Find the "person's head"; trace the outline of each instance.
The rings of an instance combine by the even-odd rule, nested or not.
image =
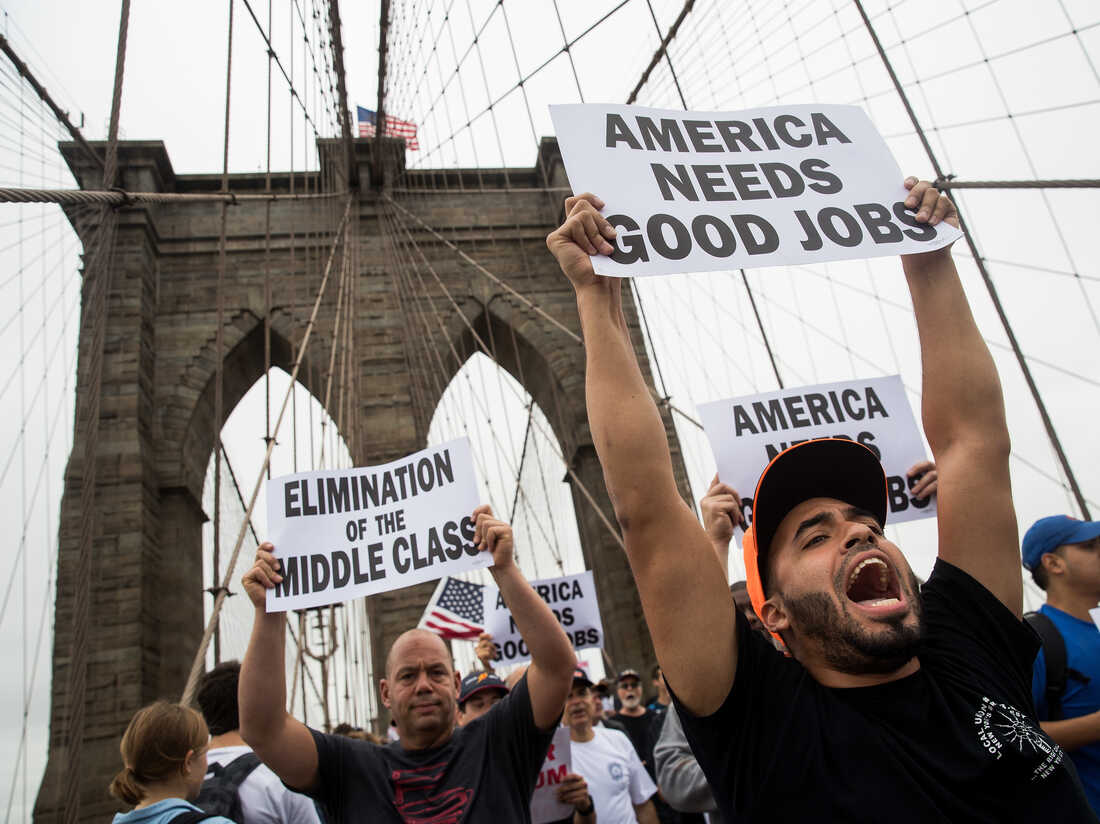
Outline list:
[[[471,674],[462,679],[458,701],[459,723],[465,725],[485,714],[508,693],[509,689],[504,682],[494,674],[485,671]]]
[[[592,682],[583,670],[577,668],[574,672],[572,687],[566,701],[563,716],[563,723],[573,729],[584,729],[593,725],[595,721],[595,710],[594,706],[599,700],[592,689]]]
[[[743,614],[752,629],[765,635],[769,634],[754,610],[748,591],[746,582],[742,580],[736,582],[730,586],[730,592],[736,608]]]
[[[379,687],[384,706],[390,710],[402,741],[417,748],[425,747],[449,736],[455,726],[459,680],[448,648],[439,636],[427,630],[412,629],[399,636],[392,645],[386,659],[386,674]]]
[[[523,677],[526,674],[529,664],[523,664],[516,667],[509,673],[505,679],[505,684],[510,692],[515,686]]]
[[[203,675],[198,684],[196,692],[196,701],[212,736],[218,736],[239,729],[238,694],[238,687],[240,671],[240,661],[230,660],[219,664]]]
[[[1100,599],[1100,522],[1083,522],[1064,515],[1041,518],[1031,526],[1025,534],[1022,546],[1022,562],[1040,588],[1054,596],[1077,593]]]
[[[651,671],[651,681],[656,693],[658,703],[666,705],[670,703],[670,697],[659,665],[655,665]]]
[[[885,675],[895,672],[915,657],[921,634],[919,585],[900,549],[886,538],[883,530],[888,509],[886,479],[877,455],[863,445],[844,439],[819,439],[794,446],[777,455],[763,472],[754,497],[753,522],[743,541],[749,594],[754,610],[768,631],[782,640],[795,659],[841,673],[857,675]]]
[[[123,735],[120,746],[123,768],[114,778],[109,787],[110,793],[128,805],[135,806],[154,789],[165,787],[176,788],[188,800],[197,796],[207,769],[206,753],[208,742],[208,729],[201,715],[191,708],[165,701],[159,701],[138,711],[133,717]]]
[[[640,707],[642,700],[642,691],[639,673],[633,669],[626,669],[619,673],[617,681],[617,693],[624,710],[630,711]]]

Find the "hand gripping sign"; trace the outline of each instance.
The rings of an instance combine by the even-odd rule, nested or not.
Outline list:
[[[572,820],[573,810],[571,805],[565,804],[558,800],[557,791],[561,783],[569,773],[571,757],[571,746],[570,731],[569,727],[559,727],[555,732],[545,760],[540,770],[532,796],[530,806],[532,824],[544,824],[568,818]]]
[[[472,513],[480,501],[468,439],[463,438],[432,447],[393,462],[375,467],[296,473],[267,481],[268,533],[281,563],[283,580],[267,593],[267,611],[273,612],[314,607],[408,586],[492,564],[491,555],[474,547]]]
[[[924,445],[899,375],[800,387],[700,404],[698,411],[716,458],[720,479],[741,493],[743,510],[751,522],[752,497],[760,476],[773,457],[794,444],[814,438],[845,437],[864,444],[877,454],[887,475],[889,522],[898,523],[936,515],[935,498],[916,499],[908,493],[912,484],[905,474],[910,467],[926,458]]]
[[[534,581],[530,584],[550,607],[576,650],[603,646],[603,631],[592,571],[587,571],[581,574]],[[489,586],[485,591],[485,630],[492,635],[498,651],[494,660],[503,664],[513,664],[529,660],[531,656],[510,612],[497,588]]]
[[[593,256],[595,273],[622,277],[797,264],[924,252],[942,247],[961,236],[959,230],[942,223],[935,226],[916,222],[914,213],[906,210],[902,173],[882,138],[861,107],[843,105],[794,105],[733,112],[689,112],[607,104],[568,104],[549,107],[572,191],[594,193],[606,202],[602,213],[618,231],[612,256]]]

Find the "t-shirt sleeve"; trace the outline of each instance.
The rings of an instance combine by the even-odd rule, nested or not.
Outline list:
[[[495,767],[512,775],[524,797],[530,796],[553,737],[554,727],[547,731],[539,730],[535,723],[525,674],[506,697],[495,705],[484,717],[488,727],[487,734],[492,742],[492,752],[500,756],[499,762]]]
[[[624,750],[627,754],[629,777],[629,789],[632,804],[636,806],[642,804],[657,792],[657,786],[650,777],[633,746],[628,743]]]
[[[1020,708],[1032,708],[1033,665],[1040,643],[1035,632],[974,578],[956,566],[939,558],[928,581],[921,590],[925,636],[921,657],[922,663],[928,664],[932,657],[945,676],[950,677],[956,671],[969,682],[977,681],[993,695],[1002,695]]]
[[[808,704],[813,683],[801,665],[776,650],[769,641],[753,630],[738,609],[736,613],[738,654],[734,682],[723,704],[710,716],[696,717],[673,695],[684,732],[711,786],[723,787],[731,794],[737,809],[750,809],[755,794],[761,790],[774,770],[784,742],[807,740],[810,729],[802,729],[796,734],[791,734],[791,728],[810,727],[816,722]]]
[[[335,802],[343,796],[343,781],[345,773],[346,751],[350,739],[340,736],[325,734],[310,728],[317,749],[318,759],[318,775],[317,786],[310,791],[287,786],[290,791],[315,799],[324,807],[336,810],[340,804]]]

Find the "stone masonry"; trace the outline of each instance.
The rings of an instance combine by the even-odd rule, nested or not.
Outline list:
[[[101,398],[92,579],[76,582],[82,442],[75,441],[66,474],[60,529],[49,761],[35,807],[36,821],[60,821],[67,760],[69,675],[73,598],[78,585],[91,588],[80,819],[103,822],[119,807],[106,788],[120,765],[117,743],[134,710],[158,698],[178,699],[203,631],[202,528],[202,487],[217,431],[244,393],[264,374],[265,213],[270,207],[271,363],[290,372],[344,200],[333,199],[242,203],[229,206],[224,300],[224,402],[221,422],[214,419],[216,291],[221,204],[180,202],[121,208],[108,309]],[[544,237],[561,218],[561,196],[549,196],[543,185],[564,186],[565,178],[555,141],[544,140],[535,169],[404,170],[403,153],[388,145],[382,180],[372,179],[374,140],[357,140],[355,149],[362,189],[353,193],[354,341],[351,366],[360,392],[339,424],[357,465],[379,464],[425,447],[429,422],[446,383],[483,340],[544,411],[577,479],[592,493],[604,517],[615,523],[585,415],[583,347],[407,218],[393,219],[392,198],[577,335],[581,333],[571,290],[544,246]],[[617,667],[647,668],[656,662],[625,554],[570,476],[584,556],[595,575],[607,637],[606,651]],[[119,185],[127,191],[210,192],[220,189],[220,175],[175,175],[163,142],[122,142]],[[373,596],[368,602],[375,679],[395,635],[416,624],[433,584]],[[298,380],[323,398],[337,294],[331,282]],[[341,145],[322,142],[322,173],[295,174],[295,191],[327,189]],[[423,333],[424,317],[440,318],[449,342],[432,367]],[[82,188],[99,188],[98,174],[70,143],[61,147]],[[263,174],[231,175],[231,192],[263,192]],[[645,374],[649,364],[632,300],[626,300],[628,319]],[[682,495],[689,493],[670,415],[665,418]],[[271,176],[274,192],[289,193],[292,178],[286,173]],[[94,227],[72,215],[87,249]],[[412,247],[420,270],[401,264]],[[429,265],[446,287],[450,300],[429,273]],[[78,406],[90,389],[78,382]]]

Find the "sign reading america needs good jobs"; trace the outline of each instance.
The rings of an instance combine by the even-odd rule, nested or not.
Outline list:
[[[590,648],[602,648],[604,636],[592,571],[586,571],[580,574],[530,582],[531,586],[549,606],[564,629],[575,650]],[[496,587],[487,587],[485,591],[485,630],[492,635],[498,651],[494,660],[503,664],[512,664],[530,660],[530,653],[516,626],[515,620]]]
[[[594,193],[607,204],[602,212],[618,231],[613,255],[592,257],[596,273],[621,277],[796,264],[914,253],[941,248],[961,236],[960,231],[942,222],[936,226],[916,222],[914,212],[906,211],[902,172],[866,113],[860,107],[844,105],[793,105],[732,112],[689,112],[607,104],[551,105],[550,110],[572,191]]]
[[[908,468],[926,459],[925,447],[899,375],[786,389],[703,404],[697,408],[717,461],[719,478],[740,493],[743,510],[751,522],[752,499],[758,480],[771,459],[790,446],[813,438],[844,437],[862,443],[877,454],[887,475],[889,512],[888,523],[897,523],[936,515],[935,498],[919,500],[909,494]]]
[[[267,481],[268,533],[282,566],[283,580],[267,593],[267,611],[273,612],[314,607],[395,589],[492,564],[491,555],[474,547],[472,512],[480,504],[469,441],[463,438],[429,448],[387,464],[374,467],[296,473]]]

